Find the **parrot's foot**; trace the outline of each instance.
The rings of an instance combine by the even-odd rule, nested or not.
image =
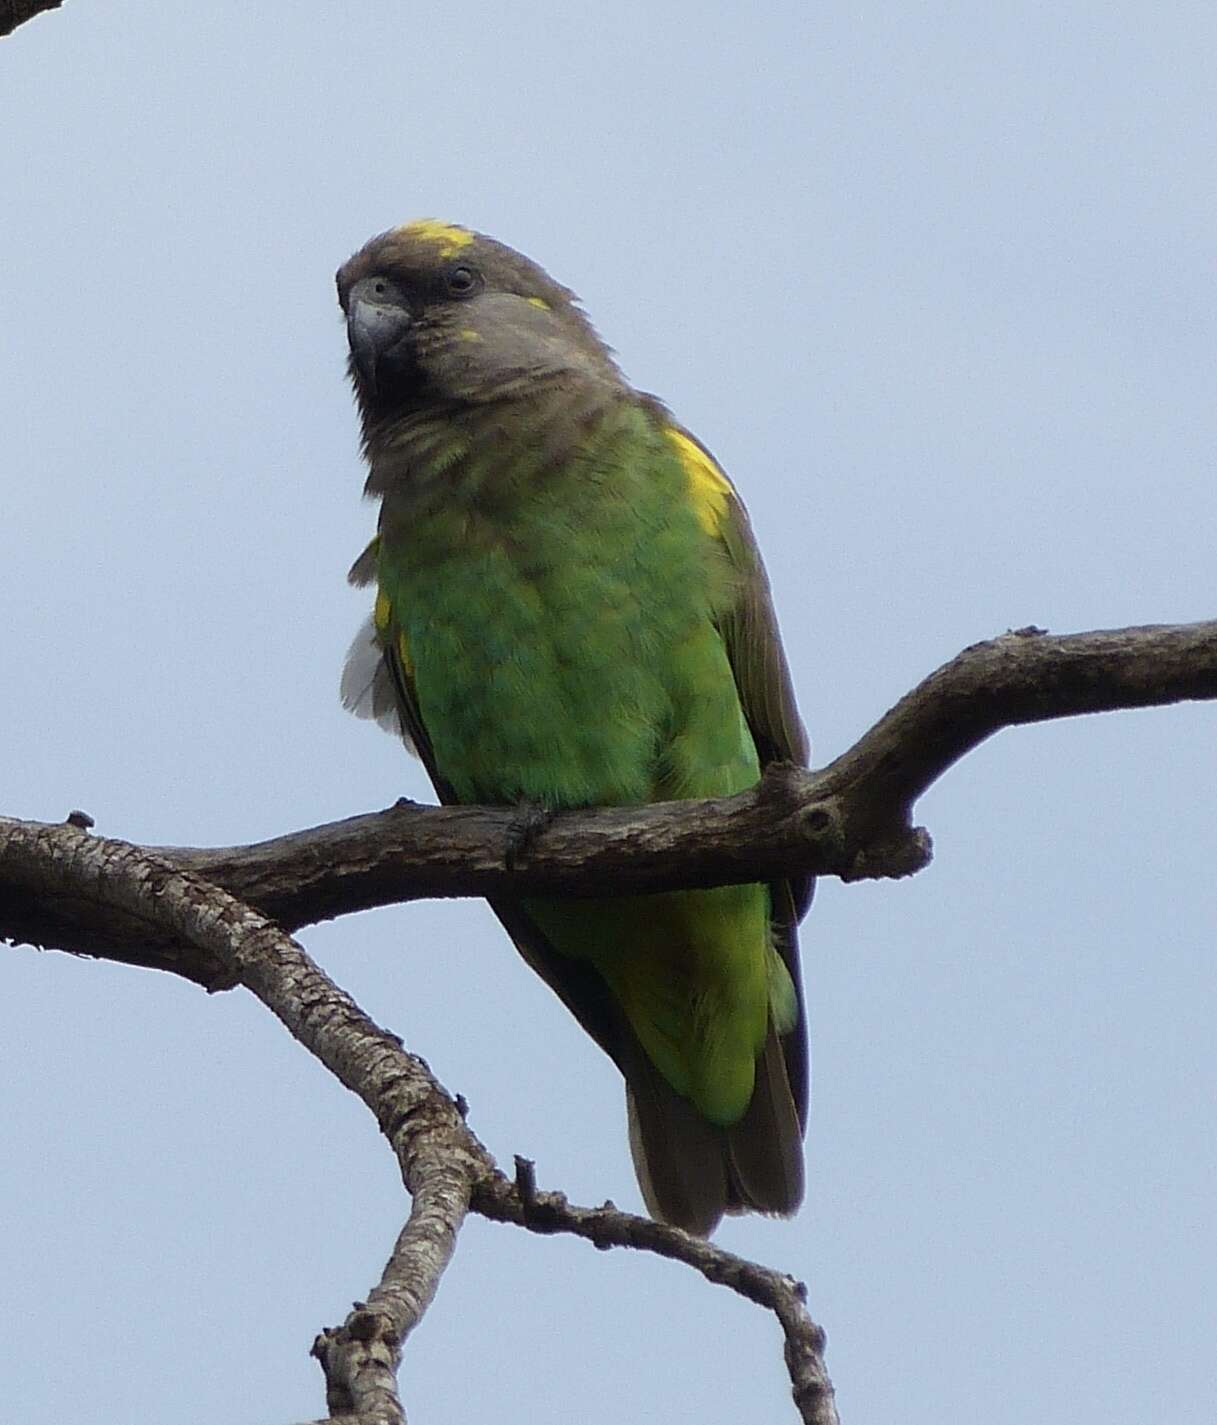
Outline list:
[[[514,870],[520,860],[526,855],[542,832],[546,830],[553,821],[555,814],[553,810],[537,803],[525,803],[518,807],[507,832],[504,859],[506,870]]]

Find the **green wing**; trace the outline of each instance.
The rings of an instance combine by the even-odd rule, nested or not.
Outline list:
[[[778,761],[809,765],[809,741],[795,702],[792,681],[779,632],[768,580],[747,512],[731,482],[709,451],[686,430],[671,424],[667,429],[684,465],[690,489],[705,526],[718,536],[738,576],[737,600],[717,618],[744,712],[762,767]],[[808,1102],[808,1072],[805,1021],[796,927],[810,905],[815,886],[811,876],[770,883],[774,940],[794,984],[799,1002],[799,1023],[791,1032],[780,1036],[790,1085],[801,1125],[805,1126]]]

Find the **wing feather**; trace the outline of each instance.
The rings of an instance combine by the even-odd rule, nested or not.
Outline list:
[[[809,740],[798,712],[767,577],[747,512],[733,485],[710,452],[685,429],[669,425],[669,434],[685,467],[691,492],[704,525],[718,537],[738,577],[735,601],[718,615],[718,625],[731,665],[741,703],[762,767],[774,762],[809,763]],[[802,877],[771,884],[772,924],[775,945],[791,977],[799,1003],[799,1024],[779,1037],[800,1125],[805,1126],[808,1102],[808,1074],[805,1017],[796,928],[810,905],[814,887],[814,878]]]

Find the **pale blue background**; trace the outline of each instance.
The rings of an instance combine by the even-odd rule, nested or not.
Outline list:
[[[482,227],[530,253],[578,290],[635,381],[659,392],[724,461],[752,506],[819,761],[835,756],[917,679],[968,643],[1033,621],[1057,632],[1203,617],[1213,609],[1213,17],[1210,3],[613,5],[70,3],[0,44],[0,427],[3,453],[0,807],[36,819],[89,809],[101,832],[149,842],[227,843],[270,835],[426,793],[422,772],[387,738],[340,711],[339,663],[367,602],[343,578],[370,531],[331,273],[369,234],[431,213]],[[1006,732],[954,770],[919,808],[937,843],[935,865],[910,883],[822,887],[804,934],[815,1075],[807,1204],[795,1223],[731,1222],[720,1240],[806,1278],[846,1420],[866,1425],[1189,1425],[1214,1415],[1214,717],[1196,706]],[[374,1281],[405,1211],[395,1168],[368,1115],[241,992],[211,999],[170,977],[21,950],[1,951],[0,1377],[15,1425],[262,1425],[320,1414],[320,1376],[306,1349]],[[671,1264],[473,1221],[402,1372],[413,1423],[790,1421],[777,1327],[763,1313]],[[535,1156],[542,1184],[636,1206],[617,1077],[476,905],[428,904],[383,911],[303,934],[319,961],[470,1101],[472,1123],[496,1153]]]

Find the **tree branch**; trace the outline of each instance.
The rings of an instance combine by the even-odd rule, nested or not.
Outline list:
[[[94,837],[76,825],[12,832],[6,854],[32,879],[59,886],[82,902],[121,909],[194,948],[219,968],[226,983],[247,986],[303,1045],[370,1108],[396,1156],[413,1205],[388,1263],[366,1303],[358,1303],[341,1327],[323,1330],[312,1347],[325,1372],[328,1409],[349,1425],[405,1425],[396,1380],[403,1342],[424,1315],[455,1248],[457,1235],[469,1207],[487,1217],[544,1233],[567,1232],[605,1246],[632,1246],[687,1263],[705,1276],[774,1311],[783,1327],[793,1395],[805,1425],[837,1425],[832,1389],[822,1358],[824,1334],[806,1314],[802,1284],[674,1229],[606,1206],[599,1209],[572,1208],[559,1194],[536,1194],[527,1173],[525,1190],[504,1176],[424,1062],[371,1020],[282,929],[224,891],[144,850]]]
[[[1217,698],[1217,620],[1179,625],[1154,625],[1059,636],[1030,627],[969,647],[925,679],[881,719],[861,740],[823,771],[826,793],[849,802],[846,837],[864,840],[887,821],[893,807],[905,815],[920,796],[957,761],[1000,729],[1079,715]]]
[[[0,38],[7,37],[20,26],[39,14],[61,7],[62,0],[0,0]]]
[[[673,1227],[618,1210],[610,1201],[595,1210],[571,1205],[562,1194],[536,1192],[532,1164],[517,1157],[517,1183],[511,1184],[500,1172],[475,1184],[471,1209],[490,1219],[513,1223],[542,1234],[567,1233],[584,1238],[603,1251],[615,1246],[651,1251],[689,1265],[711,1283],[724,1285],[775,1313],[784,1331],[786,1360],[795,1403],[804,1425],[839,1425],[833,1389],[823,1361],[825,1333],[806,1313],[806,1285],[790,1277],[742,1258]]]
[[[177,971],[214,988],[245,984],[375,1113],[396,1154],[415,1203],[379,1284],[340,1327],[322,1332],[313,1348],[325,1371],[330,1411],[352,1421],[403,1420],[395,1379],[403,1340],[429,1305],[467,1210],[540,1232],[580,1235],[598,1246],[633,1246],[669,1256],[775,1311],[783,1327],[794,1396],[803,1421],[836,1425],[832,1391],[822,1360],[823,1334],[806,1314],[801,1284],[657,1223],[616,1210],[571,1207],[560,1194],[537,1193],[529,1169],[508,1182],[423,1063],[371,1022],[270,918],[289,928],[366,907],[425,895],[637,892],[811,873],[852,878],[911,874],[929,860],[929,838],[909,825],[914,800],[959,758],[1002,727],[1083,713],[1217,697],[1217,622],[1051,637],[1029,629],[973,646],[928,677],[845,753],[821,771],[771,767],[756,790],[728,799],[577,812],[557,816],[506,869],[517,814],[510,808],[422,808],[409,804],[244,848],[144,850],[88,835],[82,813],[60,827],[0,819],[0,935]]]
[[[96,904],[121,909],[191,945],[223,969],[227,983],[247,986],[302,1044],[370,1108],[395,1152],[414,1205],[378,1286],[339,1330],[324,1333],[313,1348],[327,1376],[327,1398],[333,1414],[379,1411],[377,1422],[402,1420],[395,1379],[401,1344],[427,1309],[453,1251],[474,1180],[494,1171],[494,1163],[422,1060],[404,1050],[399,1040],[373,1023],[278,926],[221,890],[149,853],[69,827],[22,839],[19,855],[27,863],[42,862],[42,878]]]
[[[1087,713],[1217,697],[1217,621],[1054,636],[1027,629],[969,647],[918,685],[845,753],[820,771],[772,766],[756,789],[732,798],[559,814],[506,869],[517,814],[511,808],[398,806],[244,847],[206,849],[156,848],[161,860],[206,878],[290,930],[353,911],[426,896],[631,893],[767,879],[790,874],[833,875],[848,879],[910,875],[929,862],[929,836],[909,825],[914,802],[952,764],[1002,727]],[[168,970],[217,989],[225,983],[222,965],[135,912],[105,906],[42,879],[14,850],[26,833],[72,837],[70,828],[0,819],[0,937]]]

